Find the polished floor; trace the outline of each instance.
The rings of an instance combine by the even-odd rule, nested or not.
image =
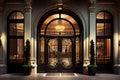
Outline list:
[[[96,76],[90,76],[82,74],[74,73],[39,73],[36,75],[25,76],[22,74],[17,74],[13,73],[15,74],[1,74],[0,76],[0,80],[120,80],[120,75],[112,74],[96,74]]]

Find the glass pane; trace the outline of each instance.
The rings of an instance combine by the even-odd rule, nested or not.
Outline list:
[[[97,23],[97,36],[104,36],[104,23]]]
[[[46,35],[74,35],[74,31],[72,27],[67,21],[63,20],[56,20],[52,22],[48,27],[46,33],[47,31]]]
[[[39,46],[38,47],[39,49],[38,52],[39,50],[38,55],[38,60],[39,64],[44,64],[44,38],[41,38],[40,41]]]
[[[70,39],[63,39],[62,42],[62,66],[65,68],[71,68],[72,66],[72,43]]]
[[[105,50],[104,43],[104,39],[97,39],[97,57],[101,57],[105,54],[104,51]]]
[[[10,52],[10,62],[23,62],[24,48],[24,43],[23,39],[10,39],[10,46],[9,44]]]
[[[9,19],[24,19],[24,17],[22,13],[20,12],[15,12],[11,14]]]
[[[80,30],[78,24],[75,20],[75,19],[71,17],[72,16],[65,14],[60,15],[62,16],[62,18],[69,20],[73,25],[75,29],[76,35],[79,35],[80,34]]]
[[[16,36],[23,36],[24,32],[23,33],[24,29],[23,31],[24,27],[24,24],[22,23],[10,23],[9,26],[10,29],[9,32],[12,37],[13,35]]]
[[[58,65],[58,40],[56,39],[50,39],[48,43],[48,66],[51,68],[56,68]]]
[[[99,12],[97,16],[97,19],[111,19],[111,15],[106,12]]]
[[[76,38],[76,62],[77,64],[82,62],[80,59],[80,43],[79,38]]]
[[[39,34],[44,35],[45,31],[45,29],[48,23],[52,20],[59,17],[59,14],[56,14],[49,16],[44,22],[42,25],[41,29],[40,30],[41,33]]]
[[[102,63],[106,64],[104,63],[110,63],[111,53],[111,39],[97,39],[97,62],[98,64]]]
[[[105,35],[107,36],[111,36],[112,35],[111,32],[111,24],[109,23],[105,23]]]
[[[111,15],[106,12],[105,13],[105,19],[111,19]]]
[[[111,52],[111,39],[105,39],[105,50],[106,48],[105,55],[108,62],[108,58],[110,62]]]
[[[97,19],[104,19],[104,12],[99,12],[97,15]]]

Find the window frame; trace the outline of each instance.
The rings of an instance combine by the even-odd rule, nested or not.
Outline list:
[[[97,42],[97,38],[98,40],[103,39],[104,41],[103,40],[104,44],[104,54],[106,51],[105,45],[106,47],[105,43],[106,45],[105,40],[110,39],[111,41],[111,45],[110,49],[111,47],[110,61],[108,62],[106,62],[105,58],[103,55],[104,60],[100,62],[96,60],[97,64],[113,64],[113,46],[112,48],[113,42],[113,17],[109,12],[105,11],[102,11],[98,12],[98,13],[96,17],[96,44]],[[104,25],[104,30],[103,28],[104,32],[104,35],[97,35],[97,24],[100,24],[98,23],[103,23]],[[106,35],[106,30],[105,32],[106,28],[105,30],[105,25],[106,23],[110,23],[110,35]],[[104,14],[104,19],[97,19],[97,17],[100,12],[103,12]],[[108,19],[105,18],[105,15],[106,13],[111,17]],[[98,54],[96,51],[96,56]],[[98,58],[98,56],[95,57]],[[95,45],[97,46],[97,44]],[[97,47],[96,48],[97,51]]]

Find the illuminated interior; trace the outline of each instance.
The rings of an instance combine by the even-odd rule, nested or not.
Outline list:
[[[63,24],[61,19],[59,20],[58,21],[58,22],[55,27],[55,30],[59,33],[61,34],[65,29],[65,25]]]
[[[62,23],[62,25],[64,25],[65,26],[64,31],[63,30],[61,34],[68,35],[73,35],[74,34],[73,27],[74,25],[75,30],[75,34],[78,35],[80,34],[80,32],[77,22],[70,16],[65,14],[61,14],[62,21],[61,19]],[[40,31],[41,33],[39,34],[44,35],[45,33],[45,31],[44,33],[46,26],[47,28],[47,25],[51,20],[52,22],[49,24],[46,32],[46,35],[51,35],[55,34],[53,35],[58,34],[58,30],[57,32],[55,26],[59,25],[58,24],[59,16],[59,14],[55,14],[50,16],[44,21],[44,22],[42,26]],[[56,20],[52,21],[54,19],[56,18]],[[65,19],[69,20],[67,21],[63,19]],[[69,23],[70,21],[72,24],[72,25]]]
[[[22,13],[20,12],[15,12],[11,14],[9,18],[10,19],[24,19],[24,17]]]

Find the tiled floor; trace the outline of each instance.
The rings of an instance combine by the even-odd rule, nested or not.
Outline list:
[[[0,80],[120,80],[120,75],[110,74],[96,74],[96,76],[90,76],[82,74],[74,73],[50,73],[52,74],[48,73],[38,73],[37,75],[25,76],[22,74],[4,74],[0,75]]]

